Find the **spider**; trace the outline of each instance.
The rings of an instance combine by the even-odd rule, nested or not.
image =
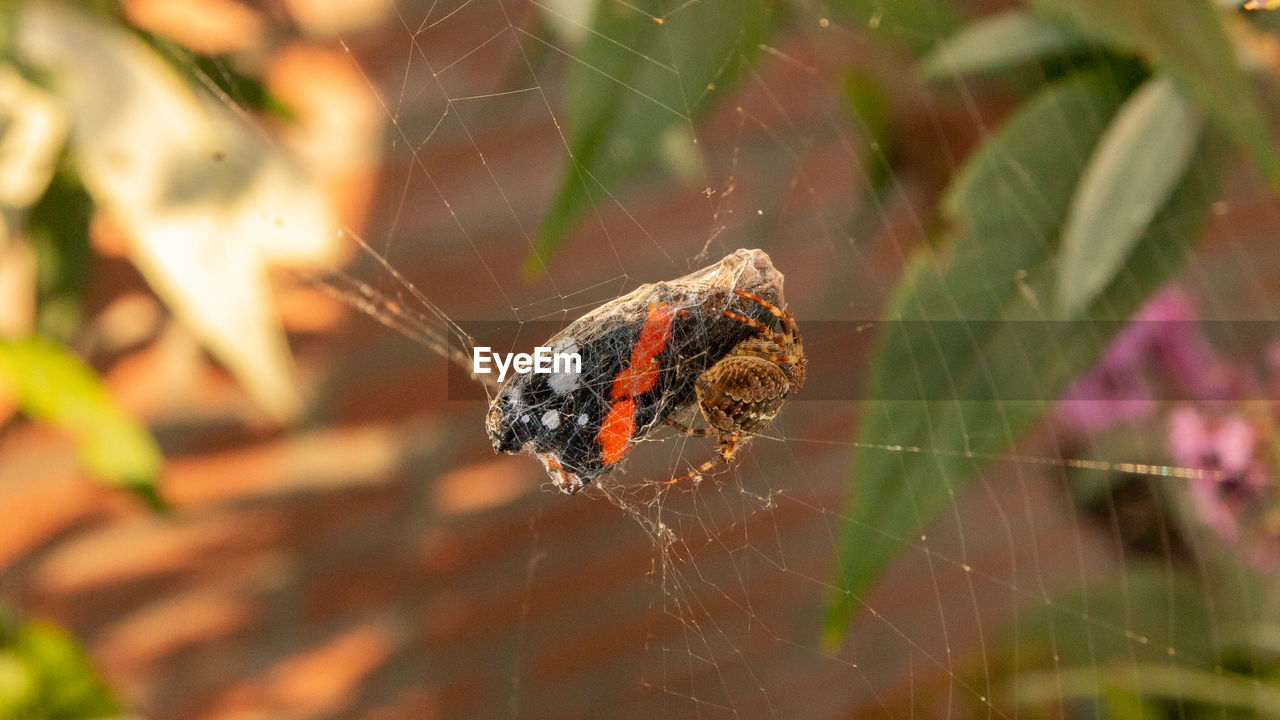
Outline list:
[[[693,429],[667,417],[663,422],[692,437],[704,437],[715,431],[717,438],[717,458],[703,463],[688,474],[664,482],[670,484],[701,476],[717,466],[727,465],[750,436],[765,428],[774,418],[789,395],[802,387],[806,378],[807,361],[800,332],[790,311],[744,291],[734,290],[735,294],[759,304],[780,320],[781,330],[774,330],[758,320],[729,310],[722,311],[725,316],[746,324],[756,331],[756,335],[741,342],[709,369],[699,375],[695,382],[697,404],[708,428]]]

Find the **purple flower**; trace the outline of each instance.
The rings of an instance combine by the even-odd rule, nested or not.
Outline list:
[[[1122,375],[1095,371],[1073,383],[1066,397],[1057,404],[1056,416],[1063,426],[1080,435],[1094,436],[1119,423],[1128,423],[1148,418],[1154,414],[1155,402],[1144,379],[1139,376]]]
[[[1161,398],[1179,397],[1206,404],[1177,406],[1168,416],[1167,442],[1174,464],[1202,472],[1188,481],[1190,504],[1198,521],[1229,546],[1243,563],[1268,573],[1280,565],[1280,513],[1270,475],[1272,456],[1265,438],[1274,419],[1265,417],[1248,418],[1240,412],[1240,401],[1265,395],[1280,400],[1280,340],[1269,345],[1266,355],[1272,384],[1264,388],[1245,365],[1229,363],[1219,356],[1200,330],[1198,316],[1191,298],[1176,285],[1157,293],[1118,333],[1095,366],[1071,385],[1056,410],[1057,417],[1066,427],[1086,436],[1097,436],[1115,424],[1156,418]],[[1207,403],[1222,410],[1210,412]]]
[[[1267,481],[1266,473],[1257,456],[1257,438],[1253,427],[1241,416],[1235,414],[1212,420],[1193,407],[1184,406],[1176,409],[1169,417],[1169,448],[1174,461],[1181,465],[1206,471],[1204,475],[1192,479],[1190,485],[1193,503],[1199,518],[1225,540],[1232,541],[1240,539],[1240,518],[1261,495]]]
[[[1068,388],[1055,413],[1066,428],[1084,435],[1095,435],[1120,422],[1133,422],[1153,417],[1158,407],[1153,386],[1168,386],[1195,397],[1223,398],[1236,388],[1237,383],[1199,330],[1197,312],[1189,296],[1178,286],[1169,286],[1152,297],[1113,339],[1097,364]]]

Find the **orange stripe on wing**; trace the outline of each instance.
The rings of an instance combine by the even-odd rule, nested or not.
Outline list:
[[[604,421],[598,434],[597,438],[602,448],[604,464],[609,465],[615,464],[624,457],[630,448],[630,441],[634,431],[635,415],[635,401],[629,398],[614,403]]]
[[[598,434],[597,439],[602,448],[604,463],[610,466],[621,460],[630,449],[630,442],[635,429],[635,398],[655,387],[659,374],[660,365],[657,359],[671,336],[671,328],[676,313],[663,302],[652,308],[641,329],[640,335],[632,349],[629,366],[616,375],[611,388],[611,398],[613,402]]]
[[[640,335],[632,349],[629,367],[623,370],[616,376],[611,389],[611,395],[614,400],[637,396],[653,388],[657,384],[659,365],[656,358],[662,351],[671,335],[671,328],[675,313],[664,303],[652,308],[642,327]]]
[[[631,360],[632,365],[642,364],[652,360],[664,349],[665,345],[671,334],[671,327],[675,314],[666,304],[662,303],[652,308],[643,326],[638,340],[632,351]]]

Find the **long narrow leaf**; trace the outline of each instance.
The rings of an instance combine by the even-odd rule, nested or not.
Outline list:
[[[722,94],[764,39],[770,15],[769,5],[761,0],[710,0],[682,5],[665,17],[662,12],[665,5],[657,0],[632,3],[599,2],[590,30],[569,66],[567,110],[570,160],[555,198],[543,221],[533,255],[525,260],[525,273],[537,273],[583,211],[605,198],[627,176],[656,162],[662,135],[675,124],[688,124]]]
[[[1048,672],[1019,675],[1014,702],[1022,706],[1056,704],[1064,700],[1101,699],[1109,692],[1119,690],[1141,697],[1174,701],[1184,705],[1192,703],[1200,704],[1219,713],[1229,708],[1248,712],[1248,717],[1280,718],[1280,684],[1258,678],[1175,665],[1148,664],[1112,668],[1093,666],[1059,669]]]
[[[935,48],[921,63],[921,74],[926,80],[935,81],[965,75],[993,72],[1037,61],[1043,58],[1056,56],[1085,47],[1089,44],[1087,39],[1052,22],[1039,18],[1023,9],[1007,11],[973,22]]]
[[[1201,114],[1168,77],[1156,76],[1145,83],[1122,107],[1092,155],[1071,204],[1063,232],[1057,291],[1057,307],[1062,318],[1075,318],[1111,283],[1132,249],[1188,169],[1202,129]]]
[[[1075,187],[1090,153],[1120,102],[1112,85],[1097,76],[1074,77],[1048,86],[990,138],[964,168],[945,199],[946,212],[964,230],[941,256],[925,251],[915,256],[892,299],[868,383],[851,475],[852,492],[839,545],[839,571],[822,639],[829,648],[838,645],[859,600],[897,553],[920,540],[920,533],[985,464],[1004,452],[1033,425],[1067,384],[1096,359],[1115,324],[1093,327],[1088,322],[1062,327],[1048,323],[1039,298],[1052,298],[1056,243]],[[1127,316],[1183,262],[1198,233],[1213,192],[1221,151],[1217,145],[1207,143],[1199,154],[1197,171],[1188,175],[1129,258],[1125,280],[1106,288],[1089,317],[1120,319]],[[894,453],[889,446],[919,450]]]

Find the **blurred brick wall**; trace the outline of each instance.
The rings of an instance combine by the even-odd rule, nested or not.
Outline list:
[[[695,486],[654,490],[644,479],[669,477],[676,454],[699,462],[710,447],[673,440],[636,451],[623,482],[636,510],[627,513],[591,490],[571,499],[552,492],[535,460],[492,455],[482,431],[483,405],[446,399],[444,363],[358,314],[307,329],[305,316],[335,309],[304,302],[295,345],[312,408],[308,419],[286,430],[266,426],[240,390],[178,329],[158,318],[144,341],[102,367],[113,392],[151,423],[170,460],[161,485],[176,511],[160,518],[79,475],[66,442],[41,428],[17,425],[0,434],[0,598],[68,626],[131,705],[155,720],[285,718],[832,718],[904,712],[907,694],[952,689],[982,667],[981,651],[1031,589],[1073,580],[1100,558],[1097,538],[1064,514],[1058,485],[1020,466],[997,468],[896,568],[870,598],[840,656],[819,653],[815,642],[846,486],[854,405],[816,400],[791,403],[778,423],[783,442],[757,441],[735,471]],[[508,26],[532,23],[532,4],[485,1],[435,9],[439,25],[423,23],[429,3],[402,4],[384,24],[344,36],[350,56],[331,43],[318,50],[358,70],[351,98],[373,88],[395,122],[379,145],[387,154],[376,185],[345,187],[352,214],[370,213],[362,234],[451,316],[463,319],[566,318],[637,283],[675,276],[738,246],[762,246],[789,278],[788,300],[801,320],[873,318],[948,173],[989,119],[906,96],[897,112],[905,151],[876,228],[849,229],[851,210],[866,197],[859,138],[837,93],[843,70],[865,60],[858,37],[833,26],[826,34],[805,31],[809,10],[797,8],[796,31],[775,41],[777,53],[697,130],[713,194],[653,175],[576,232],[536,283],[520,279],[519,264],[558,179],[565,152],[540,92],[444,102],[532,86],[519,47],[532,55],[549,101],[559,102],[563,62]],[[102,259],[92,293],[101,308],[146,290],[123,260]],[[809,345],[815,364],[840,362],[836,347]],[[832,380],[815,373],[805,393],[821,398]],[[668,547],[645,524],[661,520],[675,535]]]

